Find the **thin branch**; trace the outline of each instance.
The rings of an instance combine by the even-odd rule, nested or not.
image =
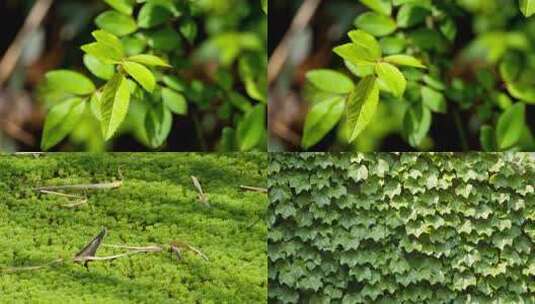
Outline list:
[[[73,191],[96,190],[102,190],[115,189],[121,187],[124,181],[116,181],[109,183],[87,184],[66,185],[50,186],[46,186],[35,188],[36,191],[46,191],[67,190]]]
[[[84,197],[76,195],[63,193],[59,192],[52,191],[48,190],[39,190],[39,192],[43,194],[54,195],[63,197],[79,199],[83,199]]]
[[[305,0],[299,9],[295,16],[289,29],[273,53],[269,61],[268,70],[268,84],[272,83],[278,76],[287,59],[293,38],[306,27],[315,13],[322,0]]]
[[[37,266],[19,267],[14,267],[2,269],[0,269],[0,273],[4,272],[5,273],[13,273],[26,271],[30,271],[39,270],[59,263],[63,263],[65,259],[60,258],[46,264]]]
[[[202,203],[209,206],[208,199],[208,198],[204,192],[201,185],[199,181],[195,176],[191,176],[192,181],[194,186],[197,190],[199,194],[198,195],[198,200]]]
[[[187,247],[198,255],[202,257],[204,260],[209,261],[208,257],[198,249],[188,244],[185,244]]]
[[[105,256],[101,257],[93,256],[82,257],[80,258],[80,262],[98,261],[102,261],[113,260],[123,257],[134,255],[136,254],[149,253],[161,252],[162,248],[153,246],[155,247],[147,247],[146,249],[140,250],[135,250],[131,251],[121,254],[110,256]]]
[[[52,0],[38,0],[32,8],[23,26],[17,35],[14,41],[8,49],[0,62],[0,87],[2,87],[5,82],[10,76],[16,66],[19,59],[25,43],[28,38],[40,25],[47,14],[53,2]]]
[[[268,193],[268,190],[266,188],[252,187],[253,186],[240,185],[240,189],[247,191],[256,192],[264,193]]]
[[[87,199],[83,199],[75,203],[60,205],[60,207],[67,208],[75,208],[88,204],[88,200]]]

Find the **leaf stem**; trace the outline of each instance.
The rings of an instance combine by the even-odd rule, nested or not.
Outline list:
[[[453,116],[454,120],[459,136],[461,142],[461,146],[464,152],[469,151],[469,147],[467,141],[466,134],[464,131],[464,129],[458,109],[454,109],[453,112]]]

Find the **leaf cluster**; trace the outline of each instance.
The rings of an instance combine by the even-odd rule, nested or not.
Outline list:
[[[345,154],[302,153],[271,155],[269,171],[270,206],[268,210],[269,303],[532,303],[535,299],[535,229],[535,189],[531,181],[535,176],[535,162],[531,156],[523,154],[397,154]]]
[[[444,140],[430,138],[430,130],[437,115],[447,115],[450,124],[458,129],[461,148],[470,149],[468,138],[472,135],[479,139],[480,148],[486,151],[531,150],[535,149],[535,141],[526,117],[527,107],[535,102],[532,76],[535,70],[529,59],[534,50],[532,46],[535,39],[532,29],[533,1],[518,1],[518,5],[511,5],[511,1],[493,0],[487,1],[439,0],[361,0],[360,4],[368,9],[356,16],[353,24],[356,29],[348,32],[350,42],[336,47],[332,50],[345,63],[345,71],[331,70],[317,70],[309,72],[303,94],[311,106],[305,122],[301,147],[308,149],[314,146],[338,125],[338,139],[351,144],[373,123],[378,125],[377,119],[395,119],[376,115],[381,106],[401,109],[403,116],[398,129],[406,143],[416,149],[432,149],[434,142]],[[469,124],[461,121],[459,113],[471,120]],[[473,28],[459,28],[463,24]]]
[[[192,115],[191,119],[197,123],[198,146],[206,146],[204,136],[216,137],[216,144],[203,148],[227,151],[265,150],[266,108],[266,76],[267,4],[257,1],[232,0],[225,4],[196,1],[158,0],[102,0],[110,7],[95,18],[97,29],[92,34],[95,41],[82,46],[84,65],[91,74],[91,79],[78,71],[62,70],[48,72],[40,89],[40,94],[49,110],[44,127],[41,148],[47,150],[57,145],[69,135],[74,142],[89,145],[97,141],[104,150],[104,144],[120,134],[129,133],[146,146],[154,149],[164,146],[173,128],[174,115],[185,116]],[[211,116],[210,124],[198,122],[200,114]],[[205,65],[212,65],[209,75],[202,75]],[[234,7],[238,7],[234,16],[227,13]]]

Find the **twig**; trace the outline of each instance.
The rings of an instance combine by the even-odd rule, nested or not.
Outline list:
[[[188,244],[185,244],[187,247],[198,255],[202,257],[204,260],[209,261],[208,257],[198,249]]]
[[[240,189],[247,191],[256,192],[264,193],[268,193],[268,190],[266,188],[252,187],[253,186],[240,185]]]
[[[4,269],[0,269],[0,274],[1,272],[8,273],[12,273],[26,271],[30,271],[43,269],[43,268],[51,266],[55,264],[62,263],[64,262],[64,259],[60,258],[46,264],[37,266],[19,267],[13,267]]]
[[[87,199],[83,199],[75,203],[60,205],[61,207],[68,208],[75,208],[84,205],[88,204],[88,200]]]
[[[302,31],[311,20],[322,0],[305,0],[299,9],[295,16],[289,29],[273,53],[269,61],[268,70],[268,84],[272,83],[273,80],[277,78],[289,54],[290,45],[295,35]]]
[[[135,250],[131,251],[121,254],[110,256],[96,257],[98,256],[89,256],[81,258],[81,262],[97,261],[101,261],[114,260],[119,258],[137,254],[146,253],[153,253],[162,251],[162,248],[154,246],[152,247],[148,247],[142,250]]]
[[[198,200],[202,203],[209,206],[208,199],[208,198],[204,192],[201,185],[199,181],[195,176],[191,176],[192,181],[194,186],[197,190],[199,194],[198,195]]]
[[[246,229],[251,229],[253,227],[262,220],[262,217],[259,216],[257,220],[248,226],[247,227]]]
[[[47,190],[39,190],[40,193],[45,194],[54,195],[64,197],[80,199],[83,199],[83,197],[81,196],[70,194],[69,194],[58,192]]]
[[[96,190],[102,190],[115,189],[121,187],[124,181],[116,181],[110,183],[88,184],[66,185],[50,186],[46,186],[35,188],[36,191],[42,191],[69,190],[73,191]]]
[[[53,0],[38,0],[32,8],[23,26],[17,35],[14,41],[6,52],[0,63],[0,87],[2,87],[5,82],[10,76],[20,57],[24,44],[29,36],[39,27],[50,8],[52,4]]]

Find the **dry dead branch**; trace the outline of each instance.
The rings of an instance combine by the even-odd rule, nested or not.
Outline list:
[[[257,192],[262,193],[268,193],[268,190],[265,188],[256,187],[243,185],[240,185],[240,189],[244,190],[245,191]]]
[[[195,188],[197,189],[198,193],[198,200],[203,204],[207,206],[209,206],[208,199],[207,195],[205,194],[199,181],[195,176],[191,176],[192,181]]]
[[[50,186],[46,186],[35,188],[35,190],[40,192],[45,191],[77,191],[100,190],[107,190],[119,188],[123,185],[123,181],[117,181],[108,183],[86,184],[62,185]]]

